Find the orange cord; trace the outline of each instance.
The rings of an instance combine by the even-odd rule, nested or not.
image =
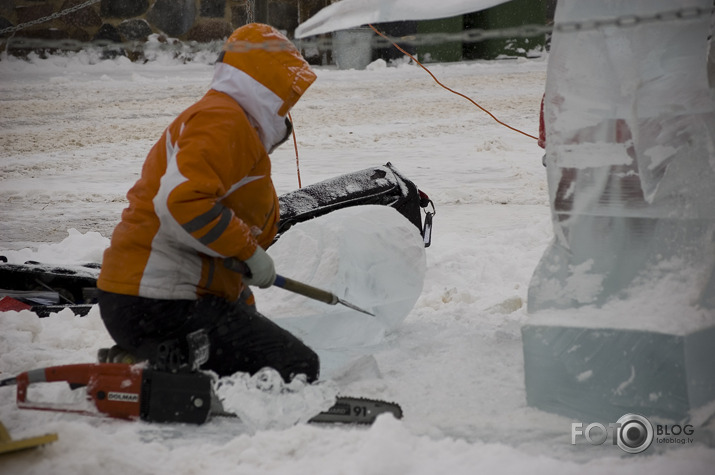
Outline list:
[[[467,100],[491,117],[495,121],[501,125],[521,134],[538,141],[538,137],[529,134],[511,126],[497,119],[493,114],[469,97],[444,85],[435,77],[433,73],[412,55],[398,45],[385,35],[375,28],[371,23],[367,25],[376,33],[387,40],[400,51],[411,59],[429,74],[437,84],[450,92]],[[302,188],[299,164],[299,156],[295,131],[295,127],[293,127],[292,134],[296,158],[296,163],[298,183],[298,188]],[[294,122],[289,111],[288,113],[288,117],[291,122]]]
[[[292,130],[292,136],[293,140],[296,159],[296,164],[298,183],[298,189],[302,188],[300,172],[299,163],[299,157],[298,152],[297,141],[295,132],[295,128],[293,125]],[[288,112],[288,117],[292,124],[293,120],[291,116],[290,112]]]
[[[391,42],[397,49],[410,58],[430,75],[438,85],[451,92],[467,100],[487,114],[498,123],[516,132],[538,141],[538,137],[529,134],[513,127],[499,120],[490,112],[477,103],[469,97],[446,86],[440,82],[428,68],[427,68],[412,55],[398,45],[385,35],[375,28],[371,23],[367,25],[380,36]]]

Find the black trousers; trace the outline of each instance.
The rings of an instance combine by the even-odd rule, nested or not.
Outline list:
[[[151,361],[156,358],[158,346],[171,339],[186,340],[186,335],[203,329],[209,338],[209,359],[200,368],[214,371],[220,376],[226,376],[238,372],[254,373],[265,367],[270,367],[278,371],[286,382],[299,374],[305,374],[310,382],[317,380],[319,375],[319,360],[317,354],[295,336],[259,313],[254,305],[246,303],[253,294],[247,289],[235,303],[218,297],[207,296],[197,300],[172,300],[152,299],[100,291],[98,300],[101,316],[108,331],[118,345],[139,357]]]

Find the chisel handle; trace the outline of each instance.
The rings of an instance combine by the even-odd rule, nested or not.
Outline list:
[[[283,289],[306,297],[318,301],[332,305],[341,304],[348,307],[371,316],[375,316],[374,314],[341,299],[331,292],[318,288],[309,285],[277,274],[275,280],[272,285]],[[252,275],[247,265],[243,261],[233,258],[224,259],[224,265],[229,269],[249,277]]]
[[[297,294],[332,305],[338,304],[339,298],[332,293],[286,277],[277,274],[274,282],[272,285]],[[252,275],[246,263],[238,259],[232,258],[224,259],[224,265],[229,269],[249,277]]]
[[[332,305],[339,303],[339,298],[331,292],[311,286],[301,282],[285,277],[281,275],[277,275],[273,285],[294,293],[302,295],[306,297]]]

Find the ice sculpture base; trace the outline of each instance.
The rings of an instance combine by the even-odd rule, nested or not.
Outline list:
[[[573,325],[573,317],[567,325],[556,325],[550,317],[545,325],[536,315],[530,323],[522,327],[527,405],[586,422],[614,422],[625,413],[634,413],[657,419],[702,424],[715,412],[715,353],[715,325],[693,330],[683,334],[664,333],[648,330],[579,327]]]

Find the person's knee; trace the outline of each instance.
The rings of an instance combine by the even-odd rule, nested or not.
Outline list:
[[[310,365],[311,371],[309,381],[313,382],[318,380],[320,375],[320,363],[319,358],[317,354],[311,350],[312,354]]]

